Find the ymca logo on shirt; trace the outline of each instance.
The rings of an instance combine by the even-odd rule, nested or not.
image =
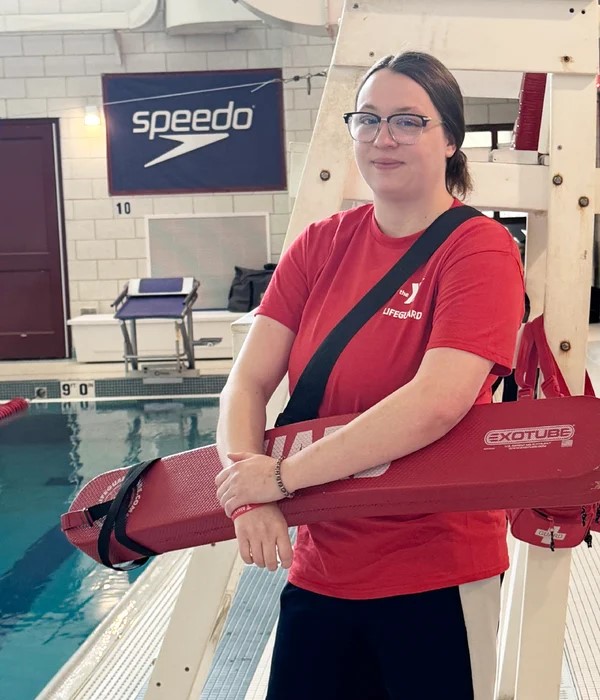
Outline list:
[[[420,283],[412,283],[412,290],[410,294],[401,288],[398,292],[400,296],[407,297],[404,303],[406,305],[411,304],[414,300],[417,294],[419,289]]]
[[[418,311],[414,309],[401,310],[390,307],[386,307],[383,311],[383,315],[401,319],[411,319],[420,320],[423,315],[422,311]],[[403,298],[403,306],[412,305],[412,304],[417,296],[420,286],[423,281],[422,279],[421,282],[412,282],[410,292],[402,288],[398,289],[398,295]]]

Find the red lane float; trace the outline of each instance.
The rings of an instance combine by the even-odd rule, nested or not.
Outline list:
[[[20,397],[17,397],[0,406],[0,420],[7,418],[19,412],[24,411],[28,409],[29,404],[28,400]]]

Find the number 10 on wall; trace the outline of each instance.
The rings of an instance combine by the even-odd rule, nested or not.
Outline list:
[[[62,381],[60,384],[60,390],[61,398],[70,399],[77,399],[81,398],[88,399],[95,398],[95,381]]]

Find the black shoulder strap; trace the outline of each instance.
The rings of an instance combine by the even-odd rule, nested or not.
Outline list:
[[[280,426],[316,418],[325,391],[326,385],[334,365],[345,347],[365,323],[383,306],[417,269],[425,263],[442,243],[463,223],[471,218],[483,215],[478,210],[467,206],[452,207],[439,216],[385,275],[346,315],[333,329],[323,341],[305,368],[284,411],[277,419],[276,426]]]

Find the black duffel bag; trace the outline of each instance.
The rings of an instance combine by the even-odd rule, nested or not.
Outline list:
[[[235,275],[229,291],[227,310],[234,312],[248,312],[258,306],[267,288],[276,266],[275,264],[270,263],[264,265],[263,269],[258,270],[239,267],[235,266]]]

